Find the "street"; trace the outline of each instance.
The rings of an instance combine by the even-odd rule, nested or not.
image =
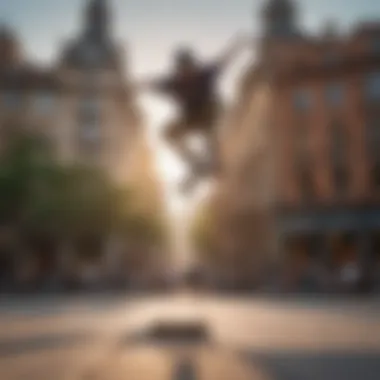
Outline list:
[[[309,299],[294,298],[230,297],[184,294],[150,297],[114,297],[110,298],[97,296],[21,298],[1,298],[0,303],[0,379],[5,380],[27,380],[126,379],[131,380],[198,379],[203,380],[226,379],[311,379],[315,380],[350,379],[370,380],[377,379],[380,372],[380,301],[368,299],[357,300]],[[134,338],[158,321],[179,322],[195,321],[204,325],[210,335],[210,340],[188,350],[191,371],[185,377],[179,369],[184,359],[180,349],[147,340],[139,340]]]

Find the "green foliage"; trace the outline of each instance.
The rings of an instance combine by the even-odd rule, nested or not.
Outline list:
[[[144,214],[131,213],[125,220],[125,227],[124,231],[132,237],[132,240],[149,243],[151,242],[159,244],[164,242],[164,232],[163,223],[159,219],[152,216],[142,215]]]
[[[133,212],[133,195],[129,189],[119,188],[101,171],[95,168],[78,165],[63,165],[56,161],[48,146],[44,140],[35,136],[20,135],[13,138],[0,158],[0,222],[2,227],[11,227],[16,230],[18,236],[55,240],[70,239],[75,240],[90,236],[98,238],[114,232],[122,232],[126,238],[140,239],[146,242],[154,243],[159,241],[162,226],[155,220]]]

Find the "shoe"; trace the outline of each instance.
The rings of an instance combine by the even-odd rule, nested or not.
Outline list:
[[[206,176],[209,174],[211,167],[210,168],[210,163],[207,161],[198,161],[192,165],[191,170],[193,176],[202,177]]]

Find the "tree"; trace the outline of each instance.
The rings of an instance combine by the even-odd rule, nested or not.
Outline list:
[[[63,165],[57,161],[43,138],[23,133],[13,136],[0,158],[0,222],[3,230],[11,231],[14,237],[13,242],[18,244],[13,247],[20,254],[23,249],[38,251],[43,251],[53,259],[58,246],[68,244],[76,246],[78,254],[90,259],[102,253],[102,242],[115,233],[121,235],[125,241],[129,241],[141,247],[150,247],[163,242],[163,226],[158,219],[138,212],[133,208],[134,196],[130,189],[116,186],[104,172],[96,168],[77,164]]]

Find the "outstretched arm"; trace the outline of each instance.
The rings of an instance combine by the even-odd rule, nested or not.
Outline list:
[[[249,36],[244,35],[240,35],[237,37],[235,37],[233,41],[227,47],[222,53],[217,60],[218,66],[222,69],[226,68],[236,58],[238,54],[242,52],[245,48],[249,48],[252,44],[253,39]]]

